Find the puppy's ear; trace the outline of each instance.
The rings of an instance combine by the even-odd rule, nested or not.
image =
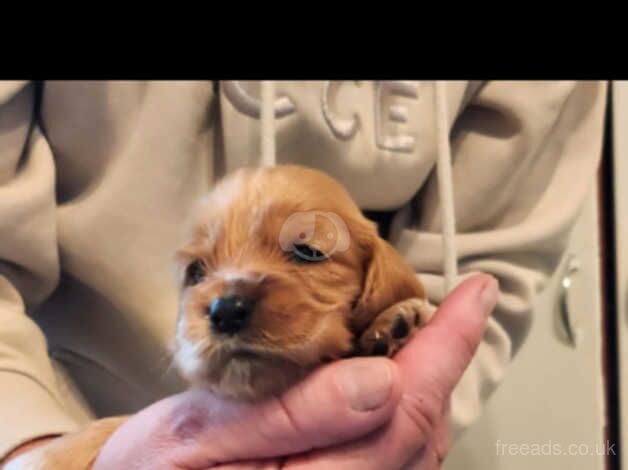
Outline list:
[[[401,301],[411,298],[425,298],[425,291],[416,274],[405,262],[396,250],[386,241],[379,237],[373,237],[370,250],[371,252],[366,269],[366,274],[362,292],[353,310],[352,321],[353,327],[358,331],[364,330],[377,315],[389,307]]]

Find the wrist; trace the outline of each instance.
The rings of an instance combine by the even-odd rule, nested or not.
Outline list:
[[[128,468],[130,462],[141,460],[148,468],[152,468],[151,462],[156,455],[163,459],[164,449],[175,446],[178,442],[169,431],[167,424],[169,406],[163,406],[170,400],[166,398],[138,412],[127,420],[108,436],[95,459],[92,466],[93,470],[117,468]]]

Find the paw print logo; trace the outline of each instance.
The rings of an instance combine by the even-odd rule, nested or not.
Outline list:
[[[334,253],[346,251],[350,245],[350,236],[346,225],[342,219],[335,213],[319,211],[307,211],[293,213],[283,224],[279,236],[279,244],[282,250],[289,252],[295,252],[295,247],[299,257],[307,261],[319,261],[331,257]]]

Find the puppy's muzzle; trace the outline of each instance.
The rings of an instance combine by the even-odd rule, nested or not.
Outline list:
[[[254,303],[250,298],[240,295],[229,295],[220,297],[214,300],[208,310],[208,314],[213,332],[232,335],[242,330],[248,326],[254,309]]]

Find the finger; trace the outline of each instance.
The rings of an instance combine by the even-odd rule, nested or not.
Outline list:
[[[373,431],[391,418],[397,406],[400,394],[400,381],[395,363],[387,358],[356,358],[333,363],[318,370],[281,396],[256,404],[240,404],[216,400],[207,392],[198,390],[181,394],[180,403],[171,410],[173,418],[172,432],[179,444],[172,447],[170,460],[184,468],[199,469],[224,462],[289,455],[354,439]]]
[[[330,448],[317,450],[306,454],[290,458],[285,466],[286,470],[323,470],[339,468],[345,470],[360,470],[399,469],[417,453],[428,445],[430,436],[426,433],[417,430],[413,423],[403,411],[398,408],[391,422],[387,424],[379,430],[365,437],[355,441]]]

